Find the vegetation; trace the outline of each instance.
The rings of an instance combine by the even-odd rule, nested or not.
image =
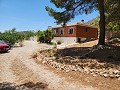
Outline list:
[[[109,0],[107,4],[106,5],[106,14],[107,12],[106,19],[106,28],[107,30],[112,32],[116,32],[120,31],[120,0]]]
[[[69,21],[75,17],[76,15],[86,13],[84,14],[88,14],[97,9],[99,9],[100,15],[100,34],[99,43],[97,43],[102,45],[105,44],[105,21],[104,6],[104,0],[70,0],[72,1],[66,0],[51,0],[51,1],[57,8],[61,8],[63,10],[62,12],[58,12],[51,8],[47,6],[46,9],[49,13],[49,15],[54,17],[55,20],[56,18],[56,23],[58,24],[62,23],[64,25]]]
[[[120,6],[120,1],[118,0],[70,0],[72,1],[68,0],[51,0],[51,1],[57,8],[61,8],[62,10],[63,11],[59,12],[47,6],[46,9],[49,13],[50,16],[54,17],[55,20],[56,18],[56,23],[59,24],[63,23],[62,24],[64,25],[69,21],[75,17],[76,15],[85,13],[86,14],[92,13],[92,11],[97,10],[99,11],[100,15],[100,19],[99,23],[100,33],[99,40],[98,44],[103,45],[105,44],[105,13],[108,13],[109,18],[112,17],[115,22],[116,20],[116,18],[120,20],[120,18],[119,19],[118,16],[120,17],[120,12],[115,10],[120,10],[116,8],[120,7],[119,4]],[[111,15],[114,14],[113,16]],[[109,23],[108,25],[110,26]],[[115,15],[114,13],[115,12]]]
[[[100,17],[99,16],[87,22],[87,24],[88,24],[92,26],[97,26],[99,29],[99,23]]]
[[[21,41],[25,39],[29,39],[30,37],[35,35],[34,32],[30,31],[22,32],[18,32],[17,33],[16,28],[11,29],[13,30],[8,30],[3,33],[0,33],[0,40],[4,40],[4,41],[9,43],[14,44],[19,41]]]
[[[35,33],[34,31],[24,31],[18,32],[17,33],[16,28],[11,29],[13,30],[8,30],[3,33],[0,32],[0,40],[4,40],[4,41],[9,43],[14,44],[17,42],[24,40],[29,40],[31,36],[32,37],[37,36],[37,41],[40,41],[42,43],[51,43],[52,38],[53,40],[54,34],[52,31],[53,30],[49,30],[41,31],[40,30]]]
[[[2,35],[1,31],[0,34],[1,35]]]
[[[24,35],[24,39],[29,40],[31,36],[32,37],[35,36],[35,32],[30,30],[31,31],[24,31],[22,34]]]
[[[61,44],[62,43],[60,39],[59,41],[58,39],[57,44]]]
[[[107,0],[107,3],[105,5],[105,10],[107,14],[107,22],[120,22],[120,0]]]
[[[37,33],[37,41],[40,41],[42,43],[51,43],[52,38],[53,40],[54,34],[52,31],[53,30],[48,30],[48,29],[44,31],[40,31],[40,29]]]
[[[24,38],[25,37],[21,34],[15,31],[17,30],[14,28],[11,30],[6,31],[3,33],[2,34],[0,38],[0,39],[10,43],[13,44],[19,40],[22,41]]]
[[[113,32],[119,32],[120,30],[120,22],[116,21],[107,21],[108,15],[106,15],[106,31]],[[87,22],[87,24],[89,24],[93,26],[97,26],[99,29],[99,23],[100,17],[97,17]]]
[[[120,22],[113,21],[115,22],[109,22],[106,27],[107,30],[111,32],[119,32],[120,30]]]
[[[37,41],[43,43],[44,43],[45,39],[45,37],[44,32],[39,30],[37,33]]]

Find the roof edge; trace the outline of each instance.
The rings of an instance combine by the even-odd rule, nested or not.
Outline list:
[[[76,26],[76,25],[89,27],[93,28],[97,28],[97,26],[93,26],[85,23],[77,22],[77,23],[65,25],[68,26]],[[57,26],[51,28],[62,28],[64,26],[61,25],[59,25]]]

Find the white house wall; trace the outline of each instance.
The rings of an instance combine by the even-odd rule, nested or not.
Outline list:
[[[77,38],[75,37],[53,37],[55,38],[51,41],[56,42],[60,40],[62,43],[69,44],[76,43],[77,42]]]
[[[85,38],[81,38],[81,41],[85,41],[87,39]]]

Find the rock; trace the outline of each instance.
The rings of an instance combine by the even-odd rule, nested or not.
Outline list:
[[[45,60],[41,63],[46,64],[47,62]]]
[[[108,76],[111,78],[114,78],[115,76],[113,74]]]
[[[78,65],[74,65],[77,67],[78,67]]]
[[[75,69],[72,69],[72,71],[75,71]]]
[[[95,74],[99,74],[99,71],[95,71]]]
[[[105,73],[104,71],[100,71],[99,75],[103,76]]]
[[[94,74],[92,75],[95,77],[98,75]]]
[[[64,70],[64,66],[61,66],[61,70]]]
[[[91,73],[95,71],[95,69],[91,69],[89,70]]]
[[[56,59],[57,58],[53,56],[52,59]]]
[[[49,62],[52,62],[54,60],[49,60]]]
[[[78,69],[74,69],[74,71],[78,71]]]
[[[83,72],[83,69],[79,67],[76,69],[80,72]]]
[[[114,74],[120,74],[120,71],[118,70],[113,71]]]
[[[108,72],[111,76],[113,73],[113,69],[109,69]]]
[[[120,77],[117,79],[120,80]]]
[[[116,78],[119,78],[120,76],[120,75],[115,75]]]
[[[87,73],[89,73],[89,69],[88,68],[84,68],[84,71]]]
[[[103,76],[107,78],[108,77],[112,78],[116,78],[120,79],[120,70],[116,70],[115,68],[110,68],[112,67],[108,68],[102,67],[103,64],[101,64],[100,68],[93,68],[91,69],[89,65],[86,65],[83,63],[81,63],[74,65],[68,65],[64,63],[62,63],[65,59],[67,63],[68,62],[69,62],[73,61],[74,63],[79,61],[79,59],[75,59],[75,58],[69,56],[63,57],[57,57],[59,58],[52,56],[54,57],[49,58],[51,57],[48,58],[44,56],[46,55],[41,56],[43,55],[39,56],[39,58],[43,64],[47,64],[51,65],[49,66],[58,70],[62,70],[66,72],[75,71],[83,72],[88,73],[90,73],[94,76],[92,77],[100,76],[98,75]],[[95,46],[91,49],[104,49],[109,47],[107,46],[99,45],[100,46]],[[82,59],[82,61],[80,62],[84,61],[82,62],[86,61]],[[42,59],[40,58],[44,58]],[[93,60],[92,62],[94,62]]]
[[[69,72],[71,70],[66,70],[66,72]]]
[[[108,77],[108,74],[103,74],[103,75],[105,78]]]
[[[75,70],[75,66],[72,66],[71,64],[70,68],[73,72]]]
[[[120,75],[120,71],[116,74]]]

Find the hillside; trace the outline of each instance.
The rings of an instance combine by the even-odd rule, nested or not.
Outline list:
[[[89,24],[93,26],[97,26],[99,29],[99,16],[87,22],[87,24]]]

